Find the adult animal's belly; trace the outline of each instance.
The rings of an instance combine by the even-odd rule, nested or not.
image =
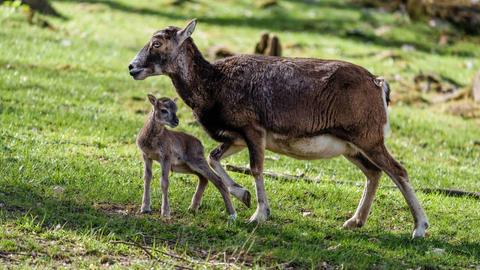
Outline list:
[[[327,134],[304,138],[288,138],[282,135],[272,133],[268,133],[266,139],[266,148],[273,152],[285,155],[298,159],[308,160],[330,158],[345,154],[351,154],[357,151],[347,142]]]

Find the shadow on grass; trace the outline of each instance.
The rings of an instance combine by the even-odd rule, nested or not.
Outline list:
[[[189,223],[185,217],[166,221],[156,216],[140,216],[135,213],[137,207],[133,205],[106,204],[94,206],[87,203],[80,203],[68,198],[63,199],[46,196],[41,190],[24,185],[7,185],[3,186],[0,195],[0,201],[4,204],[3,208],[7,213],[6,217],[13,220],[22,217],[27,213],[39,217],[45,228],[52,228],[59,224],[64,224],[65,229],[81,232],[100,230],[103,235],[113,235],[117,240],[141,242],[145,240],[148,245],[164,241],[181,249],[193,256],[200,257],[194,250],[202,250],[205,258],[209,252],[230,254],[245,243],[254,227],[240,220],[234,226],[227,226],[205,222],[201,225]],[[417,266],[434,267],[442,262],[423,257],[417,261],[413,258],[408,258],[408,251],[424,257],[433,248],[442,248],[452,256],[480,257],[480,243],[465,243],[452,244],[433,237],[424,240],[412,241],[408,235],[396,235],[386,231],[378,233],[374,232],[354,232],[331,227],[314,235],[300,232],[304,231],[316,232],[320,230],[319,225],[306,219],[302,222],[276,217],[272,221],[261,225],[255,232],[256,243],[249,252],[252,260],[264,265],[287,263],[294,267],[319,267],[323,261],[336,265],[344,264],[357,267],[356,261],[361,261],[363,266]],[[384,256],[391,252],[397,256]]]
[[[370,13],[370,11],[359,11],[359,7],[343,2],[322,2],[308,3],[308,5],[313,5],[319,8],[332,9],[355,12],[359,12],[360,18],[352,18],[340,16],[330,16],[319,19],[313,19],[297,17],[290,14],[289,10],[281,7],[276,7],[268,15],[248,17],[242,15],[236,16],[217,16],[198,14],[192,14],[189,12],[183,12],[180,8],[167,5],[162,9],[160,6],[158,9],[132,6],[120,2],[99,0],[59,0],[65,2],[95,3],[107,5],[112,9],[118,10],[123,12],[154,16],[158,16],[174,20],[178,20],[187,21],[195,17],[202,23],[224,26],[235,27],[242,26],[280,32],[284,31],[326,34],[363,43],[368,43],[387,48],[401,48],[404,44],[413,45],[417,51],[429,53],[433,52],[440,55],[453,54],[462,57],[472,57],[476,54],[468,50],[464,50],[452,51],[445,47],[437,46],[438,34],[432,31],[410,27],[410,31],[414,31],[418,35],[428,36],[431,41],[422,43],[416,40],[409,39],[405,39],[400,35],[391,36],[387,37],[375,35],[372,31],[363,31],[357,28],[360,24],[368,24],[372,29],[379,26],[379,22]]]

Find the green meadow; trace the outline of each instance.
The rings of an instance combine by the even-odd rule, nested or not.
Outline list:
[[[151,215],[138,215],[143,189],[143,164],[134,140],[150,109],[146,94],[175,97],[175,89],[167,76],[151,77],[143,81],[133,81],[126,67],[154,31],[170,25],[183,26],[193,17],[199,20],[193,39],[205,55],[211,46],[222,45],[238,53],[251,53],[262,31],[275,32],[280,38],[285,56],[341,59],[361,65],[391,81],[393,104],[389,109],[391,129],[387,144],[392,153],[408,170],[414,188],[443,188],[480,191],[480,121],[451,115],[442,110],[424,105],[412,106],[394,99],[407,91],[401,81],[410,81],[420,71],[435,72],[467,85],[480,65],[479,38],[454,34],[450,46],[440,46],[437,41],[441,31],[425,24],[410,22],[405,15],[355,7],[346,1],[299,1],[281,0],[278,6],[262,9],[253,1],[215,1],[199,0],[176,6],[169,1],[78,1],[60,0],[51,3],[65,18],[40,17],[50,22],[52,29],[29,24],[21,9],[13,10],[5,6],[0,6],[0,268],[59,268],[168,269],[241,268],[384,269],[399,268],[448,269],[480,267],[480,203],[477,198],[453,197],[435,193],[417,193],[431,223],[426,239],[412,240],[413,219],[400,192],[389,187],[394,183],[384,175],[367,224],[359,230],[344,230],[342,225],[353,213],[362,194],[364,177],[360,171],[343,158],[305,162],[267,152],[266,171],[316,178],[314,182],[265,179],[272,213],[271,219],[258,226],[246,223],[256,207],[248,208],[234,198],[239,219],[230,225],[220,195],[210,183],[198,214],[187,212],[197,181],[195,176],[171,174],[170,197],[172,217],[169,221],[160,217],[160,166],[154,163]],[[217,145],[195,121],[191,111],[184,103],[179,102],[179,130],[195,135],[202,141],[208,153]],[[223,161],[223,164],[248,166],[248,156],[245,151]],[[254,194],[253,177],[231,172],[231,176]],[[374,56],[383,52],[394,52],[398,60]],[[377,36],[374,30],[386,25],[390,31]],[[339,184],[338,181],[354,181],[357,185]],[[405,44],[413,46],[415,51],[405,50]]]

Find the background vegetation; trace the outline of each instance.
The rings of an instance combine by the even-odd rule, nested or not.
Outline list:
[[[412,219],[399,190],[384,188],[392,182],[384,176],[369,220],[364,228],[354,231],[343,230],[340,225],[353,214],[363,189],[364,176],[344,159],[304,162],[268,153],[265,169],[280,173],[299,174],[318,179],[315,183],[265,180],[273,217],[259,227],[245,222],[254,210],[234,201],[240,217],[236,224],[228,225],[221,198],[211,185],[207,190],[201,210],[196,216],[186,212],[196,184],[196,178],[177,174],[171,177],[172,220],[160,219],[159,166],[154,166],[153,215],[138,216],[142,190],[142,164],[134,139],[150,108],[146,98],[147,92],[162,96],[176,96],[173,86],[167,77],[150,78],[144,81],[134,81],[128,76],[127,65],[153,32],[168,25],[183,26],[191,17],[197,17],[199,23],[193,37],[205,55],[210,47],[221,45],[236,53],[251,53],[262,31],[272,31],[280,38],[285,56],[331,58],[352,61],[391,81],[394,103],[390,110],[392,133],[387,143],[392,152],[408,169],[414,187],[452,188],[474,191],[480,190],[480,121],[475,118],[475,104],[468,100],[468,94],[455,101],[432,105],[431,98],[442,94],[417,86],[414,79],[421,72],[452,80],[458,85],[458,91],[467,91],[476,70],[480,69],[478,39],[446,24],[434,28],[423,22],[411,22],[408,16],[400,12],[386,12],[376,8],[362,8],[345,1],[281,1],[266,6],[253,1],[187,1],[183,4],[170,1],[131,1],[59,0],[51,3],[64,16],[56,18],[30,14],[27,8],[3,4],[0,11],[0,267],[145,268],[255,267],[292,268],[478,268],[480,264],[480,205],[477,199],[448,197],[440,194],[418,194],[431,222],[428,238],[411,241]],[[198,136],[209,151],[216,145],[194,121],[190,109],[181,103],[179,129]],[[254,193],[251,176],[231,173],[236,180]],[[243,153],[224,162],[230,164],[247,165],[247,154]],[[357,186],[336,184],[336,180],[357,181]],[[468,113],[455,113],[458,106],[470,106]],[[447,34],[448,43],[439,43],[441,36]]]

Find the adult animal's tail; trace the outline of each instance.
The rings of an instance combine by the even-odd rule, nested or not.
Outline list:
[[[388,110],[387,108],[390,103],[390,93],[391,91],[388,82],[382,77],[378,77],[374,79],[374,83],[379,87],[382,89],[382,95],[385,111],[387,117],[387,121],[384,127],[384,135],[388,135],[390,131],[389,121],[388,116]]]

